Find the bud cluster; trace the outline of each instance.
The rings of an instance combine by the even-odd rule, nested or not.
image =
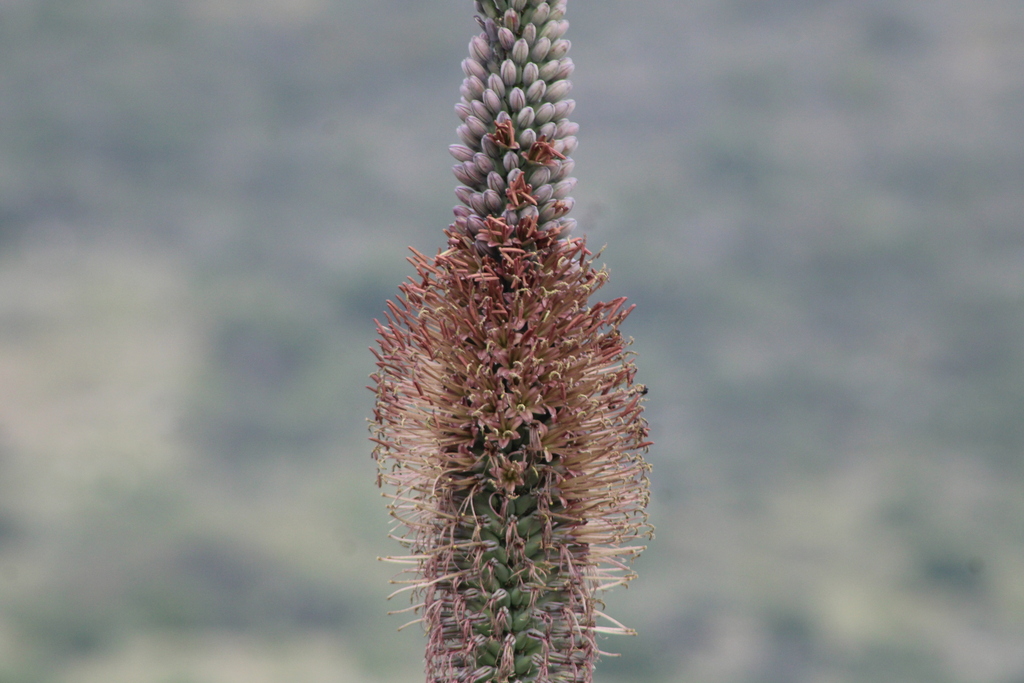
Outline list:
[[[459,112],[461,145],[453,145],[461,205],[447,233],[449,249],[431,258],[414,251],[411,261],[419,276],[404,283],[379,332],[373,436],[381,486],[388,486],[396,537],[411,553],[393,560],[409,564],[407,586],[421,601],[413,606],[428,632],[427,683],[590,683],[597,654],[596,633],[631,633],[599,610],[595,592],[630,581],[629,561],[644,549],[633,541],[646,534],[647,466],[640,454],[649,445],[647,424],[642,418],[644,387],[634,384],[635,368],[619,327],[630,311],[622,298],[592,305],[588,299],[607,279],[580,238],[571,238],[571,159],[577,126],[566,119],[574,104],[564,98],[570,89],[564,0],[476,0],[483,33],[471,40]]]
[[[568,156],[576,149],[578,125],[567,118],[576,104],[566,97],[571,89],[572,60],[566,56],[571,44],[563,36],[569,24],[564,19],[566,0],[539,3],[528,0],[477,0],[478,17],[484,32],[470,40],[468,57],[461,63],[465,74],[456,111],[463,122],[457,131],[462,143],[449,147],[458,164],[452,170],[462,184],[455,193],[464,205],[457,212],[456,228],[476,239],[482,253],[497,255],[486,218],[496,216],[513,229],[525,222],[530,230],[548,240],[569,235],[576,221],[566,217],[575,202],[569,195],[577,181],[569,176],[575,164]]]

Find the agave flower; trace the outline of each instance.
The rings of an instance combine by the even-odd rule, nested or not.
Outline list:
[[[575,104],[567,98],[573,65],[567,56],[565,0],[476,0],[482,33],[471,39],[458,111],[462,144],[452,145],[460,200],[444,251],[431,258],[413,250],[416,275],[403,284],[378,331],[376,403],[372,428],[380,485],[386,487],[396,527],[392,534],[410,553],[392,560],[408,564],[408,579],[395,581],[418,598],[412,607],[427,630],[426,671],[428,683],[533,681],[540,682],[591,682],[598,651],[596,634],[633,632],[601,612],[597,592],[633,579],[628,562],[644,549],[636,540],[651,533],[646,517],[648,428],[641,416],[644,387],[634,383],[635,367],[619,328],[631,309],[622,298],[595,304],[588,299],[608,279],[581,238],[572,237],[572,159],[578,126],[567,119]]]

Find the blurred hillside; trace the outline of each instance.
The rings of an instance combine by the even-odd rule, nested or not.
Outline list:
[[[404,248],[438,249],[455,201],[449,156],[465,45],[476,29],[469,0],[0,0],[0,683],[383,683],[421,679],[421,636],[386,614],[389,569],[374,558],[394,551],[365,432],[374,319],[408,272]],[[659,529],[630,591],[609,595],[610,610],[642,635],[603,643],[624,656],[599,664],[601,683],[1024,683],[1024,40],[1024,15],[1017,0],[719,0],[571,1],[579,139],[575,216],[612,271],[604,299],[624,294],[639,306],[629,320],[655,435],[652,519]]]

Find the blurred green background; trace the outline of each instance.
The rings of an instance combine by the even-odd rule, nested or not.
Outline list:
[[[374,558],[394,551],[366,440],[373,321],[406,274],[405,247],[436,251],[455,202],[449,156],[465,46],[476,29],[469,0],[1,0],[0,5],[0,683],[386,683],[421,680],[422,636],[386,614],[391,569]],[[604,298],[626,295],[639,306],[627,323],[651,402],[655,541],[637,563],[639,581],[608,598],[610,612],[640,631],[639,638],[603,640],[600,683],[1024,683],[1024,17],[1019,0],[571,0],[579,139],[575,217],[612,272]]]

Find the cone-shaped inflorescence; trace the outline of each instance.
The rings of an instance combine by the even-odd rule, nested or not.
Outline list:
[[[640,454],[647,446],[647,425],[641,416],[643,387],[633,383],[635,369],[618,328],[630,310],[623,299],[591,304],[588,297],[606,281],[606,272],[596,269],[582,239],[569,237],[573,162],[577,125],[567,119],[575,103],[565,99],[573,66],[567,55],[565,0],[476,0],[482,32],[471,40],[459,105],[461,145],[452,145],[460,201],[455,222],[447,229],[448,249],[432,258],[413,252],[417,277],[401,285],[397,303],[390,301],[386,324],[380,324],[374,436],[381,484],[388,488],[398,538],[411,552],[393,560],[409,563],[407,587],[420,599],[414,607],[428,632],[427,683],[534,681],[591,682],[599,632],[631,632],[599,611],[595,592],[631,580],[628,562],[644,548],[634,542],[651,531],[646,522],[647,467]]]

